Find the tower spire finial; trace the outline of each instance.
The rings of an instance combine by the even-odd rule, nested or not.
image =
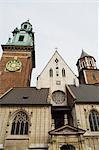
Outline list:
[[[54,51],[58,51],[58,47],[53,48],[56,50]]]
[[[27,21],[28,22],[31,20],[28,18]]]

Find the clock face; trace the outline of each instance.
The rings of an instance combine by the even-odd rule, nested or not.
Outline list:
[[[21,61],[17,60],[19,59],[15,60],[17,59],[13,59],[9,61],[8,61],[6,65],[6,69],[9,71],[13,71],[11,72],[18,71],[20,68],[21,70],[22,65]]]
[[[53,101],[57,104],[62,104],[65,100],[65,93],[61,91],[55,91],[54,93],[53,91],[52,97]]]

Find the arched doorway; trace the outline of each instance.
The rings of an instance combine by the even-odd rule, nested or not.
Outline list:
[[[75,150],[75,147],[71,145],[67,144],[65,145],[64,145],[59,149],[64,150]]]

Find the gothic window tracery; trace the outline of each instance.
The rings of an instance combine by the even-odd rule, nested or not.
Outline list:
[[[99,113],[97,111],[93,110],[92,110],[89,115],[89,122],[91,131],[99,131]]]
[[[17,113],[12,123],[11,134],[14,135],[27,135],[28,133],[28,122],[29,124],[28,120],[28,116],[25,114],[27,113],[25,113],[21,111],[22,112]]]

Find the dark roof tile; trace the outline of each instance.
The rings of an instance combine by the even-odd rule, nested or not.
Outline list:
[[[48,104],[47,100],[48,96],[49,89],[47,88],[38,89],[34,87],[30,88],[31,87],[27,88],[23,88],[24,87],[20,88],[14,88],[6,94],[3,96],[2,96],[0,100],[0,104]]]
[[[92,102],[99,102],[99,85],[86,85],[82,84],[77,87],[73,85],[69,85],[69,86],[71,90],[75,96],[76,98],[76,102],[87,102],[85,103]]]

